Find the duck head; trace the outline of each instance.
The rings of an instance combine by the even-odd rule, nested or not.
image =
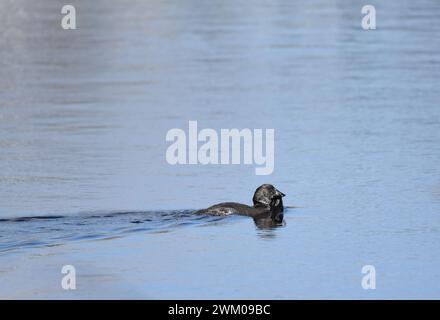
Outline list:
[[[283,205],[282,198],[285,194],[276,189],[273,185],[268,184],[264,184],[259,187],[255,191],[253,199],[253,203],[255,208],[259,208],[264,207],[270,211],[272,221],[280,224],[283,220]]]

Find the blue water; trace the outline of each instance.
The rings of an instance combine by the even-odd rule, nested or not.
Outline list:
[[[440,2],[434,0],[377,2],[377,31],[363,31],[360,26],[362,1],[223,1],[216,3],[196,1],[109,1],[77,2],[78,31],[63,31],[59,26],[61,4],[56,0],[32,2],[19,0],[0,2],[0,220],[0,266],[12,253],[23,254],[62,244],[70,256],[69,245],[79,240],[94,248],[93,238],[128,238],[145,233],[145,246],[155,248],[162,242],[162,252],[155,256],[154,264],[158,269],[167,266],[168,257],[176,253],[188,270],[212,270],[196,290],[217,297],[245,297],[251,290],[267,298],[312,297],[409,298],[440,298],[440,290],[440,118],[440,39]],[[187,130],[188,120],[197,120],[200,128],[275,128],[275,170],[271,176],[256,176],[252,165],[170,166],[165,159],[167,130],[175,127]],[[192,217],[189,211],[227,200],[250,204],[254,190],[262,183],[271,183],[286,194],[285,204],[299,207],[288,210],[284,227],[260,231],[251,220],[241,217],[224,219],[218,224],[206,217]],[[158,296],[195,297],[192,285],[199,273],[171,271],[155,283]],[[364,291],[360,285],[362,265],[375,265],[377,272],[377,290]],[[282,275],[271,274],[273,281],[264,281],[264,291],[256,281],[272,269],[282,270]],[[115,242],[115,259],[126,252]],[[207,245],[195,253],[191,249],[202,243]],[[244,277],[242,271],[251,265],[255,267]],[[187,282],[172,289],[183,276]],[[230,290],[230,282],[242,291]],[[229,277],[221,272],[227,267]],[[169,245],[174,240],[180,247]]]

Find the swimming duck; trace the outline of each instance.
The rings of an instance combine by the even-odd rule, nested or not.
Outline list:
[[[232,202],[219,203],[208,208],[196,211],[195,214],[205,214],[219,216],[225,216],[234,214],[248,216],[255,218],[253,220],[270,218],[274,223],[282,223],[283,219],[283,211],[284,211],[282,198],[285,194],[276,189],[272,184],[264,184],[259,187],[256,190],[253,197],[253,206],[249,206],[244,204]]]

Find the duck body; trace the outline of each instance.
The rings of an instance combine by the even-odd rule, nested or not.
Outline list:
[[[256,217],[269,214],[271,212],[265,207],[259,207],[257,208],[243,204],[234,202],[226,202],[217,204],[205,209],[200,210],[195,212],[197,214],[205,214],[217,216],[224,216],[236,214],[237,215],[242,215],[247,216]]]

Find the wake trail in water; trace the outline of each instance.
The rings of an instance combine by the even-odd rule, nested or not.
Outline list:
[[[47,246],[57,246],[72,241],[96,239],[109,239],[123,236],[134,232],[159,233],[168,232],[176,228],[186,226],[194,226],[215,223],[226,218],[192,214],[195,210],[168,210],[166,211],[138,211],[95,213],[72,215],[32,216],[7,219],[0,219],[0,253],[18,249]]]

